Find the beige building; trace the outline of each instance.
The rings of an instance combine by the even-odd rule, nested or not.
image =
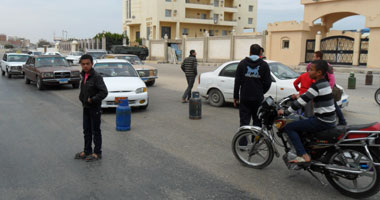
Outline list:
[[[380,0],[300,0],[304,7],[304,21],[299,22],[295,21],[281,22],[272,23],[268,25],[268,34],[266,42],[266,56],[270,59],[277,60],[289,65],[298,65],[298,64],[311,61],[313,56],[313,52],[321,50],[324,54],[324,59],[333,64],[356,65],[366,65],[371,68],[380,68],[380,57],[378,52],[380,48]],[[366,16],[366,27],[370,29],[370,33],[365,35],[358,31],[337,31],[331,30],[335,22],[350,16],[357,15]]]
[[[230,35],[234,32],[237,34],[243,33],[246,28],[255,31],[257,22],[257,0],[123,0],[123,28],[132,42],[139,38],[151,39],[155,40],[164,38],[165,34],[170,39],[181,39],[183,34],[188,37],[201,37],[207,31],[210,36],[217,36]]]

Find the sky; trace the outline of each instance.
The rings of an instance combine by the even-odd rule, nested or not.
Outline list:
[[[62,31],[67,31],[67,38],[87,38],[94,37],[97,33],[105,31],[120,33],[122,32],[122,0],[20,0],[1,0],[0,9],[0,32],[10,36],[14,36],[23,37],[29,39],[34,43],[41,39],[52,41],[55,33],[57,37],[62,37]],[[303,7],[300,3],[300,0],[259,0],[258,11],[258,25],[256,30],[261,32],[266,29],[268,23],[293,20],[301,21],[303,18]],[[343,19],[334,25],[334,29],[344,30],[364,28],[365,18],[360,16]]]

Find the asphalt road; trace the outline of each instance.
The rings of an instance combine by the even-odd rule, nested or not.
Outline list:
[[[178,65],[156,65],[159,69],[159,78],[156,85],[149,88],[150,104],[146,111],[134,110],[132,117],[132,130],[128,132],[115,132],[115,110],[105,110],[102,117],[103,143],[103,158],[100,162],[89,163],[73,159],[74,154],[82,150],[83,146],[82,123],[82,110],[78,98],[79,91],[68,86],[51,88],[45,91],[38,91],[34,85],[25,85],[22,79],[13,79],[0,77],[0,199],[293,199],[298,196],[307,199],[347,199],[330,186],[322,186],[306,172],[288,170],[281,159],[275,159],[271,165],[263,170],[255,170],[241,166],[233,156],[231,149],[231,140],[239,125],[238,110],[229,105],[221,108],[216,108],[204,103],[203,108],[203,119],[194,121],[188,119],[188,105],[180,103],[181,95],[187,84]],[[365,123],[380,120],[380,107],[374,102],[373,95],[377,86],[364,86],[364,75],[357,75],[357,90],[345,90],[350,96],[350,105],[344,112],[350,124]],[[338,82],[346,88],[348,74],[337,74]],[[203,67],[198,70],[203,72],[215,69],[215,67]],[[379,86],[379,77],[375,77],[374,84]],[[380,199],[379,194],[370,199]]]

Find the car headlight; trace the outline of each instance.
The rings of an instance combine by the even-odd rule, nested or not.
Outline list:
[[[79,77],[80,76],[80,72],[78,71],[73,71],[72,73],[71,71],[71,76],[74,77]]]
[[[157,69],[154,69],[150,70],[150,76],[157,76],[158,70]]]
[[[47,73],[42,73],[42,77],[45,78],[53,78],[54,77],[54,73],[50,72],[45,72]]]
[[[143,71],[138,71],[138,73],[140,77],[144,77],[145,76],[145,72]]]
[[[135,91],[137,94],[147,92],[147,88],[145,87],[141,87],[143,88],[139,88]]]

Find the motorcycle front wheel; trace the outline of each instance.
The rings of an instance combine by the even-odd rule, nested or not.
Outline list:
[[[380,105],[380,88],[378,89],[377,90],[375,93],[374,97],[376,102]]]
[[[271,141],[266,139],[258,133],[250,130],[242,130],[235,134],[232,143],[232,150],[234,155],[239,162],[245,166],[253,168],[260,169],[267,167],[272,161],[274,156],[274,152],[273,147]]]
[[[340,167],[345,168],[349,167],[353,170],[359,170],[362,172],[359,174],[355,174],[347,172],[335,172],[330,170],[326,170],[325,175],[330,184],[342,194],[349,197],[359,199],[363,198],[367,198],[374,195],[379,191],[380,187],[380,167],[375,165],[370,159],[364,149],[356,148],[348,148],[343,150],[340,152],[335,152],[331,153],[327,156],[328,164],[338,168]],[[378,163],[379,159],[373,156],[374,161]]]

